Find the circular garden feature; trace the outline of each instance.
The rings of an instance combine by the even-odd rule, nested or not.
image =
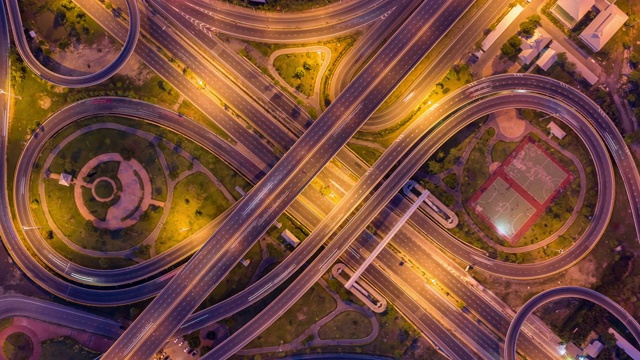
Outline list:
[[[33,354],[34,348],[32,340],[25,334],[20,332],[15,332],[17,333],[10,334],[5,340],[2,346],[4,356],[9,360],[28,360],[31,356]]]

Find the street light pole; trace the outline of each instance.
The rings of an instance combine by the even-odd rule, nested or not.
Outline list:
[[[20,96],[15,95],[8,92],[6,92],[2,89],[0,89],[0,94],[6,94],[13,97],[20,99],[22,99],[22,97]]]

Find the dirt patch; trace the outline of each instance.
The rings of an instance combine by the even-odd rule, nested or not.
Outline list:
[[[91,47],[83,44],[73,46],[64,51],[59,49],[54,50],[51,56],[56,62],[53,70],[58,73],[69,76],[79,76],[98,71],[102,69],[112,62],[117,56],[123,46],[113,39],[105,35],[94,43]]]
[[[498,276],[482,273],[477,274],[478,277],[485,286],[514,310],[518,309],[533,296],[545,290],[559,286],[578,286],[591,288],[596,283],[597,279],[594,275],[600,273],[601,269],[596,269],[597,265],[595,260],[591,255],[587,257],[569,269],[559,274],[543,279],[527,281],[520,281],[508,279]]]
[[[517,117],[516,110],[515,108],[507,110],[497,111],[491,115],[497,122],[499,132],[505,136],[509,138],[516,138],[522,135],[525,129],[526,125],[525,121]]]
[[[128,61],[125,64],[118,72],[118,74],[128,76],[132,81],[135,85],[140,86],[153,76],[151,69],[136,55],[132,54]]]
[[[51,98],[45,95],[40,95],[39,98],[38,103],[41,108],[46,110],[47,109],[51,106]]]

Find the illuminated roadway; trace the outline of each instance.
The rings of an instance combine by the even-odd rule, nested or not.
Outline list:
[[[444,5],[438,1],[424,3],[386,46],[358,76],[343,95],[330,106],[240,204],[233,214],[212,237],[215,241],[211,240],[198,251],[185,267],[162,291],[133,324],[105,355],[106,359],[147,358],[153,354],[241,258],[255,241],[282,212],[299,192],[351,137],[388,94],[442,34],[460,15],[471,2],[451,1]],[[212,241],[225,246],[207,246]]]
[[[349,33],[380,18],[398,6],[396,0],[356,1],[348,1],[298,13],[257,12],[220,2],[209,2],[193,0],[172,1],[170,6],[181,12],[187,21],[193,21],[199,26],[203,23],[211,32],[218,31],[236,37],[256,41],[287,43],[299,43],[314,42],[324,40],[332,40],[341,35]],[[156,5],[160,5],[161,1],[150,0]]]
[[[49,70],[36,59],[31,52],[20,15],[18,0],[6,0],[10,22],[11,22],[14,39],[17,49],[25,63],[41,78],[57,85],[74,88],[91,86],[102,82],[110,77],[114,74],[126,63],[136,46],[139,34],[140,22],[138,7],[136,0],[125,0],[128,8],[129,18],[129,29],[127,37],[123,47],[117,57],[112,62],[102,69],[92,74],[80,76],[66,76],[55,73]]]
[[[224,358],[241,348],[285,312],[337,259],[346,249],[353,238],[363,231],[380,209],[384,207],[421,165],[428,154],[415,157],[412,166],[401,166],[394,171],[387,180],[358,212],[344,227],[336,238],[292,284],[258,316],[253,318],[248,324],[211,352],[211,358]],[[306,241],[315,241],[316,236],[327,240],[339,222],[339,216],[350,212],[347,206],[357,202],[361,194],[369,192],[382,175],[386,173],[402,155],[433,123],[421,121],[416,121],[381,157],[372,168],[351,191],[311,234]],[[588,229],[584,237],[590,240],[587,249],[593,246],[608,223],[610,211],[602,210],[603,204],[605,209],[611,205],[606,200],[597,202],[601,212],[596,211],[596,214],[604,216],[603,222],[594,216],[595,225]],[[451,104],[455,104],[450,110],[446,102],[432,112],[434,119],[439,119],[470,100],[465,100],[469,88],[467,87],[452,95]],[[520,77],[505,75],[487,79],[482,83],[502,84],[507,92],[509,87],[514,94],[510,100],[512,104],[516,103],[518,93],[514,91],[519,80],[514,80],[515,86],[510,80]],[[598,162],[599,167],[604,165],[604,171],[601,167],[598,172],[612,174],[611,165],[606,154],[599,150],[605,164]],[[444,133],[449,136],[455,133],[455,129],[464,126],[447,121]],[[590,148],[602,149],[598,146],[599,138],[588,125],[586,130],[591,130],[591,136],[584,141],[596,141]],[[579,259],[586,254],[576,247],[566,251]],[[556,100],[547,100],[537,108],[542,109],[554,104]],[[542,77],[534,77],[526,80],[532,86]],[[423,141],[422,145],[428,148],[434,144]],[[463,119],[468,123],[477,117]],[[494,112],[491,106],[486,112]],[[560,84],[552,80],[551,85]],[[405,143],[395,146],[398,141]],[[432,151],[438,148],[437,144]]]
[[[516,345],[518,336],[523,323],[530,314],[545,303],[564,298],[579,298],[588,300],[602,307],[618,318],[619,321],[627,327],[637,342],[640,342],[640,325],[635,318],[619,305],[607,297],[591,289],[579,287],[557,287],[538,294],[525,303],[518,312],[510,325],[505,342],[505,349],[504,356],[505,360],[516,360]]]

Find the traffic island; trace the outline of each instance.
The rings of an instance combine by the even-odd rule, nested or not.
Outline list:
[[[240,197],[233,188],[247,189],[247,182],[213,155],[179,135],[142,121],[118,118],[97,118],[78,121],[42,142],[42,148],[27,183],[16,189],[18,198],[25,195],[24,190],[29,190],[31,212],[34,226],[25,226],[25,231],[33,229],[43,235],[39,241],[30,234],[34,247],[41,248],[48,246],[78,265],[99,269],[110,269],[131,266],[167,250],[201,230],[227,209]]]
[[[573,244],[587,228],[597,199],[592,194],[597,185],[591,155],[578,135],[562,122],[551,115],[522,110],[519,115],[515,109],[494,114],[467,126],[448,141],[427,161],[414,178],[457,214],[460,223],[449,231],[458,238],[481,250],[491,258],[512,262],[535,262],[561,254]]]
[[[374,312],[379,313],[383,313],[387,307],[387,300],[374,289],[364,281],[356,281],[349,290],[359,299]],[[344,285],[348,283],[350,279],[355,273],[344,264],[338,262],[332,269],[332,275]]]

